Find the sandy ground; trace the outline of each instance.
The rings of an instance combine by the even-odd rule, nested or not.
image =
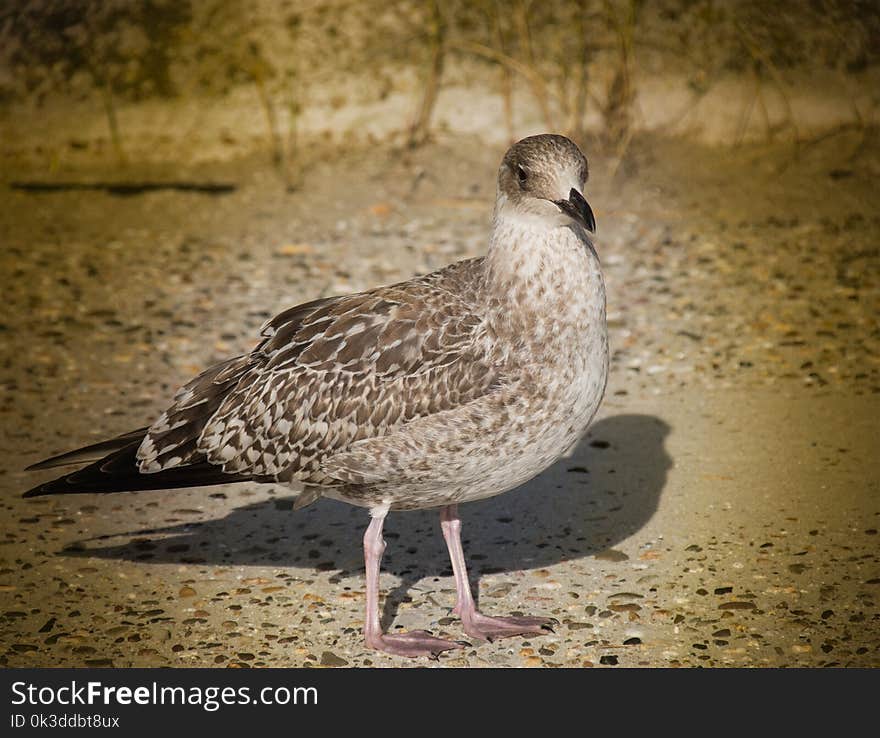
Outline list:
[[[124,197],[97,191],[36,194],[0,187],[0,268],[6,306],[0,323],[2,548],[0,552],[0,664],[8,666],[880,666],[880,461],[880,259],[876,183],[880,170],[880,141],[841,134],[799,149],[775,144],[723,150],[670,141],[638,140],[623,166],[596,159],[588,195],[600,223],[597,244],[607,275],[613,367],[605,402],[590,433],[571,456],[517,491],[463,508],[465,548],[485,612],[547,614],[561,621],[554,635],[479,644],[429,663],[368,652],[361,644],[364,593],[361,548],[366,513],[328,500],[294,514],[291,490],[245,484],[189,491],[21,500],[21,492],[49,475],[20,471],[37,459],[143,425],[162,409],[178,385],[211,362],[250,347],[264,318],[295,302],[395,281],[483,251],[500,149],[463,137],[444,139],[412,154],[385,148],[324,158],[307,173],[305,190],[287,194],[255,159],[173,173],[238,183],[232,195],[156,192]],[[459,639],[453,583],[435,511],[391,515],[387,523],[384,620],[390,629],[424,628]],[[109,175],[78,171],[77,179]]]

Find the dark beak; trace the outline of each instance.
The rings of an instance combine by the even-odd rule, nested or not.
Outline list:
[[[596,229],[596,223],[594,215],[590,206],[581,193],[573,187],[570,191],[568,200],[556,200],[554,202],[561,210],[586,228],[590,233],[594,233]]]

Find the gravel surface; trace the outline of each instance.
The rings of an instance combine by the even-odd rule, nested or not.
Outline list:
[[[0,258],[6,306],[1,319],[0,500],[4,508],[0,570],[0,664],[8,666],[784,666],[880,666],[880,454],[880,259],[875,184],[880,173],[880,140],[844,133],[797,149],[780,144],[723,149],[700,148],[682,141],[637,140],[622,166],[596,159],[587,193],[600,225],[596,244],[606,270],[613,363],[607,396],[593,429],[572,455],[517,491],[463,508],[465,549],[484,611],[551,615],[561,621],[555,635],[478,644],[430,663],[368,652],[361,644],[364,592],[361,543],[366,513],[327,499],[294,514],[289,489],[248,484],[175,492],[20,499],[21,492],[48,476],[20,471],[40,458],[144,425],[162,410],[178,385],[206,365],[252,346],[260,323],[295,302],[396,281],[484,251],[499,150],[469,138],[449,138],[413,152],[381,148],[324,157],[306,173],[304,189],[288,194],[256,158],[172,172],[175,178],[235,182],[232,194],[162,191],[130,195],[85,190],[39,193],[0,187]],[[454,586],[435,511],[390,515],[383,579],[385,626],[462,637],[452,609]],[[78,181],[100,181],[119,172],[76,172]],[[126,173],[132,181],[170,174],[153,169]],[[32,172],[13,172],[7,179],[39,178]]]

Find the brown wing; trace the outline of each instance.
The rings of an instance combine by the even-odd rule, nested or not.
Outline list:
[[[359,440],[381,436],[411,420],[459,406],[485,394],[498,380],[497,370],[485,354],[483,325],[474,308],[483,260],[463,261],[420,279],[349,296],[320,300],[286,310],[263,327],[264,340],[250,353],[211,368],[180,390],[173,404],[150,429],[138,453],[142,471],[150,472],[204,460],[221,466],[225,472],[282,480],[297,479],[314,484],[334,484],[319,470],[321,460]]]

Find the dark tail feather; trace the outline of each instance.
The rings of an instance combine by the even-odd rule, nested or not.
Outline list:
[[[27,467],[25,471],[42,470],[61,466],[91,462],[103,459],[113,452],[122,449],[135,440],[140,442],[144,437],[148,428],[144,427],[107,440],[55,456],[36,463]]]
[[[205,462],[176,467],[150,474],[144,474],[139,471],[136,455],[142,435],[103,458],[81,469],[35,487],[24,493],[23,497],[27,498],[55,494],[66,494],[128,492],[215,485],[252,480],[251,476],[224,473],[221,468]]]

